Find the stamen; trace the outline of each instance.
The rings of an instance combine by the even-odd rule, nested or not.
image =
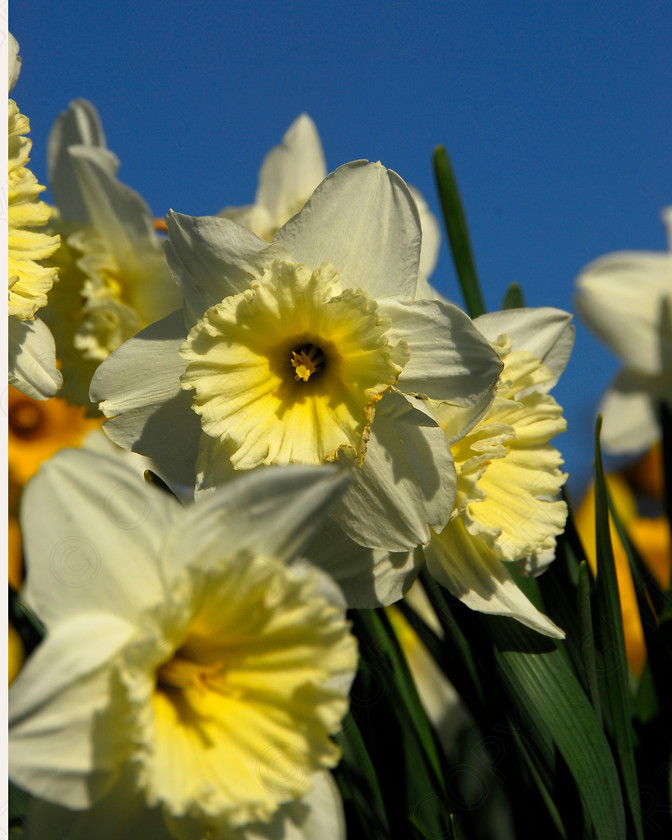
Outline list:
[[[312,374],[314,374],[325,360],[323,353],[315,344],[299,346],[298,351],[291,350],[292,356],[291,363],[295,370],[295,380],[307,382]]]
[[[219,662],[209,665],[202,665],[176,655],[160,667],[157,674],[157,685],[165,687],[183,689],[194,685],[202,693],[206,693],[211,687],[210,682],[219,675],[223,663]]]

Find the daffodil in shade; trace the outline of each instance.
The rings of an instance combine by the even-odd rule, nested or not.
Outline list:
[[[304,113],[295,120],[285,134],[281,144],[271,149],[264,159],[259,174],[258,185],[254,203],[246,206],[224,208],[219,215],[232,219],[269,242],[278,230],[303,207],[315,189],[328,175],[321,141],[316,127],[312,119]],[[417,207],[422,227],[422,244],[420,260],[420,271],[427,277],[433,272],[437,260],[441,237],[439,223],[418,189],[408,185]]]
[[[456,506],[450,521],[423,549],[429,572],[466,605],[481,612],[507,615],[548,636],[563,637],[563,632],[531,604],[516,585],[507,566],[517,561],[533,574],[553,557],[556,537],[564,530],[567,513],[565,502],[557,498],[567,476],[561,471],[562,456],[549,442],[567,427],[560,406],[548,392],[566,366],[573,345],[574,333],[570,314],[552,308],[508,310],[476,318],[474,324],[491,342],[505,364],[497,385],[495,399],[482,419],[468,433],[452,444],[457,474]],[[437,413],[449,438],[454,439],[450,416],[439,406]]]
[[[661,438],[659,415],[660,405],[665,404],[672,411],[672,251],[664,252],[619,252],[607,255],[589,264],[577,278],[575,300],[577,311],[591,330],[614,353],[623,361],[624,367],[605,394],[600,408],[603,418],[601,441],[605,450],[614,453],[642,453]],[[662,211],[671,250],[672,248],[672,207]]]
[[[46,625],[47,635],[12,684],[10,702],[10,776],[36,800],[28,815],[29,836],[112,838],[298,838],[309,840],[345,837],[340,797],[328,772],[339,760],[339,750],[331,739],[347,710],[349,689],[357,664],[356,643],[345,620],[342,594],[331,578],[294,556],[348,480],[335,468],[292,467],[243,475],[198,504],[184,508],[172,496],[142,481],[127,462],[84,450],[66,450],[47,462],[25,490],[22,517],[28,563],[24,600]]]
[[[332,512],[338,527],[361,545],[406,553],[431,538],[431,528],[441,529],[449,519],[456,499],[451,447],[438,422],[429,415],[424,404],[430,398],[459,413],[463,427],[484,411],[501,367],[501,359],[462,311],[442,301],[416,298],[421,231],[415,203],[401,178],[381,165],[361,161],[345,165],[322,182],[303,209],[278,231],[270,244],[228,219],[169,214],[168,260],[185,296],[184,308],[126,342],[99,367],[90,393],[109,419],[104,428],[115,442],[155,459],[175,481],[196,486],[197,494],[207,493],[240,470],[296,462],[310,465],[339,460],[352,468],[353,485]],[[409,584],[417,566],[407,557],[398,573]]]
[[[57,278],[56,270],[43,264],[44,260],[52,256],[59,245],[59,237],[42,231],[51,216],[51,208],[38,197],[44,189],[27,166],[32,144],[27,135],[30,129],[28,117],[21,114],[15,100],[8,99],[8,358],[10,383],[34,399],[44,400],[54,395],[62,384],[62,377],[56,366],[54,340],[47,326],[36,315],[47,303],[47,296]],[[9,92],[14,88],[21,69],[18,42],[9,32]]]
[[[163,256],[161,241],[154,230],[153,217],[143,198],[116,177],[120,162],[106,146],[102,124],[95,108],[90,102],[79,98],[55,120],[48,141],[48,170],[50,186],[59,212],[52,225],[61,233],[64,244],[54,258],[59,270],[60,281],[43,316],[55,336],[65,382],[62,395],[75,404],[89,406],[88,392],[91,378],[96,368],[115,348],[142,328],[180,307],[180,295]]]

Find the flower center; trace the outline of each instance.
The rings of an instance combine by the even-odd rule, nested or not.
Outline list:
[[[295,380],[307,382],[312,375],[317,375],[321,373],[326,365],[326,360],[325,356],[320,348],[313,344],[303,344],[296,349],[291,351],[291,364],[295,372]]]
[[[261,464],[320,463],[336,460],[343,449],[363,463],[375,404],[397,380],[410,355],[404,341],[393,345],[389,340],[389,322],[381,317],[377,304],[361,290],[343,289],[336,269],[326,262],[313,272],[304,265],[285,260],[273,260],[248,290],[228,297],[205,312],[202,321],[194,326],[179,351],[187,366],[180,380],[183,388],[195,391],[193,409],[200,415],[203,432],[220,443],[222,456],[229,459],[235,469],[255,468]]]
[[[44,422],[44,413],[39,406],[28,400],[22,400],[16,402],[10,406],[9,415],[9,429],[11,434],[19,438],[28,440],[37,437]]]
[[[195,687],[203,694],[212,688],[212,681],[218,677],[223,666],[223,662],[216,662],[209,665],[205,665],[192,661],[185,657],[178,655],[180,651],[167,662],[161,665],[157,673],[157,688],[184,689],[188,687]]]

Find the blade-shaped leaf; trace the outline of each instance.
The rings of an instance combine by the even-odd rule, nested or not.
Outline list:
[[[518,308],[524,308],[526,304],[522,289],[518,283],[511,283],[507,290],[502,305],[503,310]]]
[[[599,627],[603,660],[604,682],[606,693],[605,702],[610,712],[612,732],[630,816],[638,840],[643,840],[643,832],[636,766],[634,760],[628,670],[625,648],[620,600],[609,528],[609,515],[607,493],[600,448],[601,416],[597,420],[595,443],[595,497],[597,570],[596,581],[597,603],[597,623]]]
[[[447,235],[457,275],[465,302],[467,311],[472,318],[484,314],[486,310],[478,279],[464,211],[458,187],[450,161],[444,147],[440,146],[435,150],[433,159],[435,176]]]

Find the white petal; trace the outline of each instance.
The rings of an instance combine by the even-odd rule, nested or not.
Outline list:
[[[315,124],[307,114],[302,114],[292,124],[283,137],[282,145],[274,147],[265,158],[260,171],[258,188],[255,201],[268,211],[272,219],[281,219],[278,227],[291,217],[307,199],[327,174],[322,146]]]
[[[19,44],[12,34],[8,32],[8,91],[11,93],[19,77],[21,68],[22,60],[19,54]]]
[[[199,417],[191,410],[192,395],[181,388],[179,379],[186,365],[177,353],[187,334],[182,312],[178,310],[142,331],[115,350],[98,368],[91,382],[90,398],[94,403],[99,402],[101,411],[109,418],[104,427],[107,434],[118,445],[155,459],[169,481],[193,486],[195,478],[194,468],[196,461],[201,430]]]
[[[170,495],[144,482],[127,463],[84,449],[62,450],[44,464],[23,492],[21,522],[28,569],[23,597],[48,627],[80,613],[109,608],[111,602],[119,615],[133,622],[138,613],[162,601],[165,593],[157,560],[166,529],[182,509]]]
[[[333,517],[348,535],[359,544],[396,552],[404,552],[430,539],[430,527],[441,530],[451,514],[455,499],[455,471],[449,444],[443,431],[430,417],[415,409],[399,394],[387,393],[377,406],[364,464],[354,471],[354,483],[333,511]]]
[[[368,548],[357,544],[347,536],[335,521],[328,518],[303,551],[311,562],[323,569],[338,582],[349,608],[376,608],[394,603],[402,598],[410,588],[424,560],[419,549],[402,552],[389,552],[385,550]]]
[[[171,211],[166,218],[170,240],[166,247],[166,257],[172,271],[181,287],[189,309],[188,319],[190,327],[200,319],[204,311],[230,295],[237,294],[248,289],[252,281],[259,277],[266,263],[270,262],[278,249],[269,249],[269,244],[229,218],[217,217],[192,217]]]
[[[45,400],[56,394],[63,384],[62,376],[56,367],[55,348],[54,339],[48,327],[39,318],[31,321],[8,317],[8,375],[10,384],[32,398],[38,400]]]
[[[665,227],[668,241],[668,249],[672,252],[672,206],[663,209],[661,213],[662,220]]]
[[[467,315],[457,307],[439,300],[384,298],[378,301],[381,314],[392,322],[388,335],[394,341],[405,340],[408,344],[411,355],[398,380],[397,388],[407,394],[418,394],[464,407],[470,407],[480,403],[494,387],[502,369],[501,361],[489,342],[484,339]]]
[[[52,126],[47,143],[47,168],[50,187],[54,201],[58,208],[63,219],[82,224],[89,223],[89,214],[83,200],[81,192],[76,186],[75,174],[68,149],[72,146],[81,145],[94,148],[99,165],[103,167],[110,177],[114,177],[119,167],[119,162],[115,155],[107,149],[102,125],[97,111],[93,104],[84,99],[77,99],[70,103],[68,110],[60,113]]]
[[[440,300],[446,303],[450,303],[450,301],[433,286],[429,282],[421,271],[418,276],[418,281],[416,286],[416,290],[413,297],[417,299],[421,299],[425,298],[433,300]]]
[[[125,772],[112,791],[90,809],[83,811],[75,811],[38,800],[33,800],[29,803],[26,822],[26,840],[43,840],[47,837],[65,840],[140,840],[174,840],[166,825],[159,808],[149,809],[143,793],[138,791],[130,772]]]
[[[243,831],[244,840],[346,840],[346,827],[341,794],[330,773],[324,772],[313,775],[313,788],[296,803],[292,803],[281,808],[278,815],[268,827],[261,825],[251,826]]]
[[[488,340],[495,341],[501,334],[506,334],[512,339],[513,351],[527,351],[538,357],[554,374],[553,380],[547,383],[540,390],[549,391],[557,382],[568,362],[574,344],[575,328],[571,323],[572,315],[562,310],[548,307],[503,310],[474,318],[474,324]]]
[[[313,467],[296,465],[287,467],[270,467],[239,474],[234,480],[211,492],[200,496],[198,502],[186,510],[176,526],[169,531],[163,551],[166,564],[174,566],[208,562],[222,555],[223,545],[228,555],[246,549],[254,554],[286,560],[293,556],[317,528],[328,510],[348,486],[350,479],[348,472],[339,467]]]
[[[604,396],[599,409],[603,416],[601,443],[605,450],[612,453],[638,453],[646,451],[662,437],[658,417],[658,409],[654,391],[650,386],[650,379],[629,371],[623,371],[616,378]]]
[[[86,220],[106,241],[119,264],[123,265],[137,242],[156,239],[152,214],[147,204],[140,195],[111,174],[109,163],[102,157],[100,149],[94,146],[77,145],[68,147],[70,164],[76,180],[69,183],[69,190],[78,192],[87,214]]]
[[[441,241],[441,229],[438,221],[419,190],[411,185],[407,185],[417,205],[422,229],[422,240],[420,260],[420,272],[427,277],[433,273],[438,257]]]
[[[123,690],[110,663],[115,655],[132,637],[136,628],[113,615],[90,613],[60,624],[36,650],[17,676],[10,693],[9,733],[10,751],[10,776],[14,782],[30,793],[43,799],[73,808],[85,808],[104,795],[113,783],[132,746],[129,707]]]
[[[505,564],[486,550],[480,551],[475,538],[468,534],[459,519],[449,525],[451,541],[447,543],[437,534],[424,549],[427,566],[431,574],[456,597],[471,609],[484,613],[508,616],[541,633],[556,638],[564,638],[564,632],[549,619],[537,610],[517,586]]]
[[[281,244],[299,261],[314,270],[325,260],[336,267],[345,286],[362,289],[373,297],[398,294],[413,296],[418,278],[421,237],[420,222],[416,205],[407,187],[400,177],[380,164],[357,161],[342,166],[324,180],[315,191],[305,207],[276,234],[273,241]]]
[[[672,367],[672,255],[660,253],[624,252],[610,255],[591,263],[578,278],[575,302],[577,309],[593,332],[631,368],[645,374],[654,375]]]

